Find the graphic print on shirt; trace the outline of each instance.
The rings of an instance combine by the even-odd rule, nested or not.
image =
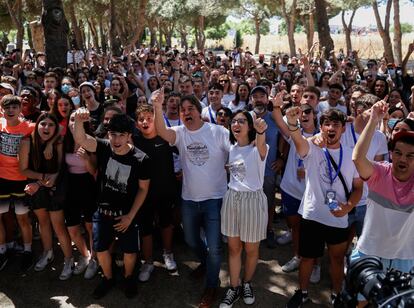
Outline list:
[[[199,142],[194,142],[187,146],[187,150],[188,156],[190,161],[193,165],[200,166],[204,165],[209,158],[209,151],[207,145],[204,144]]]
[[[131,166],[122,164],[115,160],[110,158],[107,165],[105,174],[107,179],[105,187],[110,188],[111,190],[125,194],[127,193],[127,189],[128,179],[130,175],[131,170]]]
[[[242,159],[231,162],[229,165],[229,169],[231,173],[231,174],[237,181],[242,182],[244,181],[246,174],[246,166],[244,160],[240,160]]]
[[[17,155],[19,151],[21,139],[23,138],[23,135],[17,134],[11,134],[3,132],[0,132],[0,154],[11,157],[17,157]]]
[[[320,174],[320,178],[321,182],[322,182],[328,185],[328,186],[331,185],[329,174],[329,169],[327,165],[326,159],[320,161],[320,168],[319,166]],[[336,169],[332,167],[332,175],[333,177],[336,173]],[[336,180],[335,178],[334,183]]]

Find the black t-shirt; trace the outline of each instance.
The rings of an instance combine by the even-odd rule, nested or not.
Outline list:
[[[139,180],[146,180],[150,179],[150,170],[151,166],[149,157],[135,146],[126,155],[116,155],[111,149],[109,141],[104,139],[97,139],[97,150],[96,150],[98,166],[98,206],[103,209],[115,211],[122,210],[124,214],[128,213],[132,206],[139,188]]]
[[[138,97],[136,93],[135,91],[135,93],[127,98],[126,103],[126,112],[131,118],[136,119],[136,114],[135,114],[137,107],[138,101]]]
[[[149,193],[149,198],[160,198],[158,197],[174,198],[176,191],[176,180],[174,172],[173,154],[173,149],[165,140],[158,136],[151,139],[147,139],[142,136],[138,136],[134,138],[134,145],[147,154],[151,160],[151,179]]]
[[[104,111],[102,104],[99,104],[97,109],[93,110],[94,111],[89,111],[91,120],[90,122],[92,131],[95,131],[98,127],[101,122],[102,115]]]

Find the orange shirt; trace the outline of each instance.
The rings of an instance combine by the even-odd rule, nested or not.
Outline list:
[[[4,179],[17,181],[26,180],[26,177],[20,174],[18,160],[18,155],[20,147],[20,143],[23,137],[30,135],[33,131],[36,123],[31,123],[24,121],[19,124],[15,126],[8,126],[5,119],[3,117],[0,122],[0,177]]]

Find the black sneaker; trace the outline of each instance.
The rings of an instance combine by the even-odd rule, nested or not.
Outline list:
[[[240,297],[241,293],[241,291],[240,287],[235,287],[237,288],[230,287],[227,291],[224,298],[221,302],[219,308],[231,308],[234,304]]]
[[[335,295],[337,294],[331,294],[331,301],[332,307],[336,308],[340,308],[344,307],[344,302],[343,302],[341,294]]]
[[[0,254],[0,271],[3,270],[3,269],[6,265],[8,261],[8,258],[7,253],[2,253],[4,254]]]
[[[115,281],[112,277],[112,279],[107,279],[106,277],[102,277],[102,279],[101,281],[94,291],[92,295],[94,298],[95,299],[99,299],[103,297],[111,290],[115,283]]]
[[[243,282],[242,287],[242,295],[244,303],[248,305],[252,305],[255,301],[255,297],[253,291],[253,289],[250,283],[251,282]]]
[[[126,297],[130,299],[131,298],[135,297],[137,294],[137,284],[134,279],[133,276],[127,276],[129,277],[125,277],[124,284],[124,292]]]
[[[21,270],[24,272],[28,271],[33,267],[34,263],[34,257],[32,252],[30,251],[24,251],[22,255],[21,266]]]
[[[296,290],[294,295],[291,297],[286,305],[286,308],[296,308],[300,307],[309,300],[308,294],[307,292],[305,293],[301,291],[303,290]]]
[[[271,229],[269,230],[267,230],[267,234],[266,243],[268,248],[273,249],[277,247],[278,246],[277,244],[275,235],[273,230]]]

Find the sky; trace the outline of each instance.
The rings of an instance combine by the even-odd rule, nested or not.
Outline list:
[[[376,25],[375,17],[373,11],[372,7],[365,8],[360,8],[358,9],[354,18],[353,25],[359,27],[363,27],[371,25]],[[413,16],[414,14],[414,3],[410,2],[406,0],[402,0],[400,3],[400,21],[403,23],[409,23],[414,24]],[[331,18],[329,24],[332,25],[342,25],[341,13],[333,18]],[[383,21],[385,16],[385,5],[381,5],[378,9]],[[393,9],[391,9],[391,16],[390,23],[393,24]],[[351,14],[350,11],[346,20],[348,21]]]

